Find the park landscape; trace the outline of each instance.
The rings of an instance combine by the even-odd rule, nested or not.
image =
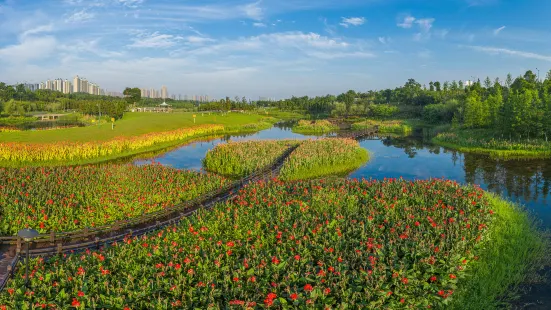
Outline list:
[[[431,83],[427,90],[413,80],[394,90],[343,93],[337,96],[291,98],[277,101],[245,103],[228,99],[198,106],[187,102],[172,102],[177,109],[170,113],[128,112],[131,106],[147,104],[129,94],[125,99],[76,97],[54,93],[51,100],[72,107],[65,117],[84,126],[70,126],[65,121],[53,122],[47,130],[33,130],[32,107],[48,106],[20,88],[28,100],[23,104],[3,96],[4,112],[0,121],[5,128],[0,136],[0,231],[6,252],[12,250],[19,230],[31,227],[44,236],[87,231],[132,229],[128,221],[179,207],[182,212],[192,208],[190,204],[214,192],[226,192],[227,196],[176,220],[142,233],[125,230],[121,239],[102,239],[76,251],[62,249],[71,242],[60,240],[62,250],[32,256],[27,271],[24,248],[15,254],[13,274],[7,273],[0,297],[0,308],[12,309],[190,309],[330,308],[335,309],[489,309],[509,307],[522,298],[522,289],[545,281],[541,272],[548,266],[549,240],[544,229],[550,224],[538,222],[533,212],[509,199],[514,187],[507,188],[507,194],[491,187],[484,191],[473,178],[459,181],[435,175],[424,179],[390,175],[380,178],[365,172],[360,179],[346,177],[381,160],[382,154],[369,146],[393,147],[412,158],[427,147],[431,156],[463,156],[465,160],[490,160],[500,169],[505,162],[536,166],[551,158],[550,129],[547,117],[551,112],[551,74],[542,82],[529,72],[503,85],[497,81],[465,86],[461,83]],[[191,152],[196,142],[207,148],[195,161],[202,169],[177,169],[163,163],[163,155],[178,151]],[[541,172],[544,178],[543,197],[549,195],[549,166],[542,164]],[[103,119],[95,112],[96,99],[105,104]],[[519,186],[532,188],[530,175]],[[277,139],[257,138],[274,131]],[[246,182],[248,176],[257,174],[261,177]],[[39,251],[41,246],[38,241],[30,247]],[[5,85],[0,95],[9,96]],[[284,121],[290,129],[277,126]],[[93,239],[88,236],[74,243]]]

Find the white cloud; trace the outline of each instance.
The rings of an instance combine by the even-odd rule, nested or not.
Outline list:
[[[386,45],[387,44],[391,43],[391,41],[392,41],[390,37],[380,37],[379,36],[378,41],[381,43]]]
[[[52,23],[45,25],[41,25],[27,30],[22,33],[20,37],[24,37],[30,35],[35,35],[41,33],[48,32],[52,32],[54,28]]]
[[[366,21],[367,20],[363,17],[350,17],[348,18],[342,17],[342,23],[341,21],[340,25],[347,28],[350,26],[358,26],[363,25]]]
[[[65,21],[67,23],[75,23],[84,22],[93,19],[95,16],[95,14],[87,11],[88,10],[84,9],[71,14]]]
[[[325,18],[323,18],[323,22],[325,27],[324,30],[326,32],[331,35],[335,35],[337,26],[328,24],[327,19]]]
[[[136,8],[144,2],[144,0],[118,0],[119,3],[127,7],[132,8]]]
[[[150,34],[143,33],[139,33],[136,38],[133,39],[133,43],[127,47],[138,48],[166,48],[174,46],[180,41],[184,38],[180,36],[176,36],[168,34],[162,34],[158,32],[155,32]]]
[[[245,14],[248,17],[254,20],[261,20],[263,17],[263,11],[264,11],[260,6],[261,0],[259,0],[259,1],[248,4],[241,7],[241,9]]]
[[[424,19],[418,19],[414,22],[418,24],[422,31],[429,32],[432,27],[433,24],[435,20],[434,18],[428,18]]]
[[[266,27],[266,24],[265,24],[261,22],[257,22],[253,23],[253,26],[256,27],[263,28],[261,27]]]
[[[314,51],[310,51],[312,52],[307,52],[307,55],[321,59],[328,60],[340,58],[371,58],[375,57],[375,54],[367,52],[363,52],[359,51],[355,52],[332,52]]]
[[[507,27],[505,26],[501,26],[503,27],[500,27],[496,29],[493,31],[494,35],[496,35],[496,36]]]
[[[13,64],[19,64],[37,59],[48,58],[54,51],[57,45],[57,41],[54,36],[34,37],[33,36],[27,37],[22,37],[22,38],[19,44],[11,45],[0,49],[0,59]]]
[[[483,46],[466,46],[476,51],[484,52],[493,55],[503,54],[508,55],[520,57],[524,58],[541,60],[551,62],[551,55],[547,55],[539,54],[531,52],[521,51],[502,48]]]
[[[411,28],[416,19],[415,17],[411,16],[407,15],[409,16],[404,17],[404,18],[403,22],[397,24],[397,26],[403,28],[407,29]]]
[[[184,39],[184,40],[190,43],[195,44],[201,44],[210,42],[214,42],[215,40],[210,38],[198,36],[190,36],[185,38]]]

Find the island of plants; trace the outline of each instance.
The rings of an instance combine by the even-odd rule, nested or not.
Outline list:
[[[448,180],[411,181],[388,179],[384,181],[352,180],[255,183],[247,186],[231,201],[218,205],[211,211],[200,211],[179,224],[142,237],[129,238],[100,250],[31,260],[30,289],[25,289],[23,264],[0,294],[0,306],[18,310],[30,304],[35,308],[76,309],[102,308],[113,309],[160,309],[277,308],[424,309],[431,308],[462,309],[491,309],[497,307],[508,288],[522,280],[544,248],[528,217],[516,207],[473,186],[463,186]]]
[[[261,141],[231,142],[218,145],[213,149],[208,151],[203,161],[203,165],[207,171],[213,172],[227,177],[236,178],[244,177],[273,164],[279,157],[291,147],[297,145],[299,141],[281,140],[265,140]]]
[[[20,228],[33,227],[43,234],[53,230],[57,232],[78,230],[88,227],[96,227],[164,209],[219,189],[229,183],[226,179],[215,175],[174,169],[156,164],[143,166],[125,165],[115,165],[37,168],[33,167],[21,168],[0,168],[0,235],[15,235]]]
[[[337,174],[344,174],[358,168],[368,160],[368,152],[360,146],[357,141],[349,139],[326,138],[317,140],[295,141],[286,140],[280,141],[272,141],[268,140],[260,141],[234,142],[219,145],[207,153],[203,163],[206,170],[228,177],[236,178],[245,176],[272,164],[290,147],[299,145],[286,159],[280,172],[280,179],[288,180],[308,179]]]
[[[299,120],[297,124],[292,127],[292,131],[296,133],[307,134],[321,134],[334,132],[340,129],[339,127],[326,120],[316,120],[312,121],[308,120]]]
[[[551,142],[545,141],[538,139],[528,140],[530,139],[514,140],[501,137],[496,138],[492,133],[486,130],[465,129],[461,130],[453,130],[439,134],[431,140],[437,144],[446,147],[459,150],[459,151],[483,154],[487,154],[494,158],[508,159],[531,158],[551,158]]]
[[[368,161],[369,157],[368,151],[361,147],[356,140],[337,138],[327,138],[315,140],[307,140],[301,143],[291,154],[285,161],[280,173],[281,180],[302,180],[322,177],[332,175],[342,175],[357,169],[363,165]]]
[[[352,130],[358,130],[373,129],[377,127],[379,133],[393,133],[405,135],[409,134],[414,130],[410,122],[402,120],[376,120],[368,119],[352,124]]]

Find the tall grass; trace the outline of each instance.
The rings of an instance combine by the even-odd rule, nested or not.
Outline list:
[[[357,130],[372,129],[378,126],[378,131],[381,133],[389,133],[406,134],[410,134],[413,130],[413,126],[409,122],[402,120],[366,120],[352,124],[352,129]]]
[[[314,121],[300,120],[292,129],[293,132],[300,133],[327,133],[335,131],[339,129],[339,127],[326,120],[318,120]]]
[[[467,272],[468,276],[458,284],[460,288],[450,305],[449,309],[474,310],[504,308],[506,302],[515,297],[514,288],[525,281],[528,275],[532,274],[541,266],[540,262],[549,253],[549,246],[534,224],[533,219],[517,205],[501,199],[493,194],[486,193],[487,198],[496,216],[489,225],[491,229],[486,234],[483,241],[475,250],[479,258]]]
[[[357,169],[369,160],[368,152],[360,146],[357,141],[349,139],[340,139],[328,138],[326,139],[304,141],[286,160],[280,172],[280,178],[283,180],[289,180],[310,179],[324,176],[344,174]]]
[[[290,147],[297,144],[297,141],[277,141],[268,140],[264,141],[230,142],[226,144],[220,144],[208,152],[203,160],[203,165],[206,170],[228,177],[237,178],[246,176],[256,171],[264,168],[272,164]]]
[[[490,134],[483,130],[457,130],[439,134],[431,140],[434,143],[446,147],[458,150],[464,152],[476,153],[489,155],[494,158],[508,159],[531,158],[547,158],[551,157],[551,142],[547,142],[542,140],[530,140],[526,139],[517,141],[500,138],[495,138]]]

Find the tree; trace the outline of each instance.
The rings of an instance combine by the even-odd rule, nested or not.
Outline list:
[[[440,92],[441,90],[441,83],[437,81],[438,82],[434,82],[434,86],[437,92]]]
[[[509,72],[506,78],[505,85],[506,83],[507,88],[510,88],[513,82],[512,76]]]
[[[469,128],[478,128],[483,127],[487,125],[489,112],[488,110],[488,106],[481,101],[480,95],[476,91],[472,91],[469,95],[466,100],[465,108],[464,125]]]
[[[138,103],[141,99],[141,90],[138,88],[131,88],[127,87],[123,92],[123,94],[125,97],[128,104],[133,104]]]
[[[551,81],[551,70],[549,70],[546,76],[546,79],[547,81]]]
[[[484,85],[486,89],[489,89],[492,85],[491,81],[489,77],[486,77],[485,82],[484,80]]]

